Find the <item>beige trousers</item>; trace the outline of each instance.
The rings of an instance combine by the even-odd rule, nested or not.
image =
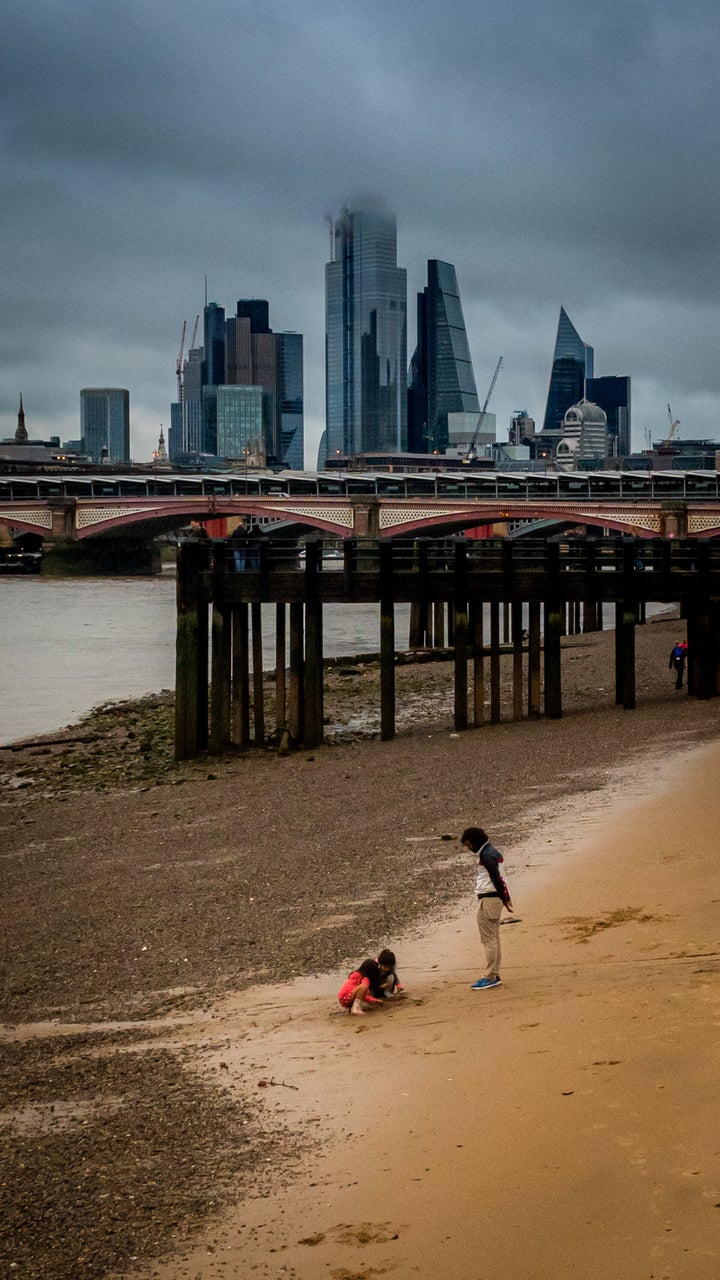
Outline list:
[[[498,897],[481,898],[478,903],[477,922],[481,940],[486,952],[487,965],[484,977],[491,978],[500,975],[501,952],[499,928],[500,917],[503,909],[502,900]]]

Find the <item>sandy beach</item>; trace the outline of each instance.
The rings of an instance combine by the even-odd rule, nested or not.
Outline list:
[[[297,1280],[443,1276],[451,1280],[629,1279],[710,1280],[720,1275],[720,1163],[717,1130],[717,1029],[720,1024],[720,964],[718,855],[720,747],[692,751],[569,807],[541,836],[515,846],[508,864],[518,919],[502,928],[506,958],[503,987],[481,994],[469,989],[479,970],[472,900],[400,948],[409,999],[361,1021],[331,1012],[336,975],[251,994],[225,1006],[220,1016],[229,1044],[220,1053],[230,1079],[274,1078],[294,1087],[278,1087],[269,1101],[292,1126],[310,1122],[333,1135],[290,1184],[234,1209],[190,1254],[146,1273],[155,1277],[288,1276]]]
[[[433,720],[387,744],[356,740],[281,761],[266,756],[194,765],[133,786],[66,766],[62,787],[55,755],[35,760],[28,789],[6,787],[2,808],[6,959],[1,1046],[3,1234],[0,1259],[7,1274],[50,1280],[76,1276],[175,1280],[447,1277],[456,1280],[717,1280],[720,1275],[720,1166],[716,1123],[717,1031],[720,1020],[718,705],[667,694],[666,653],[678,623],[642,628],[639,710],[626,714],[601,699],[612,635],[585,637],[566,659],[569,714],[562,722],[506,724],[457,737],[435,708]],[[483,966],[476,929],[472,862],[456,839],[468,821],[483,821],[505,855],[517,915],[503,925],[503,985],[487,993],[470,991]],[[408,998],[363,1019],[348,1018],[335,1002],[340,982],[359,959],[394,944]]]

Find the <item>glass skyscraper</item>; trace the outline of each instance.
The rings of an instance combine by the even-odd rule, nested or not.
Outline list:
[[[423,292],[417,295],[417,345],[410,365],[408,397],[408,447],[411,452],[445,452],[448,444],[448,413],[479,413],[480,408],[455,269],[453,265],[437,260],[428,260],[428,283]]]
[[[369,451],[404,451],[407,447],[407,335],[407,286],[405,270],[397,267],[396,218],[377,204],[367,203],[351,211],[347,206],[333,222],[331,233],[331,260],[326,266],[326,402],[327,456],[354,454]]]
[[[191,350],[183,368],[182,404],[171,406],[170,457],[175,458],[184,452],[199,452],[236,458],[244,452],[245,440],[239,421],[249,422],[247,405],[241,410],[241,398],[221,394],[228,390],[249,388],[257,391],[261,405],[261,421],[258,429],[252,428],[252,446],[268,460],[301,470],[304,461],[303,336],[298,333],[274,333],[269,326],[269,302],[262,299],[240,300],[235,315],[226,319],[224,308],[210,302],[204,309],[204,347]]]
[[[217,455],[224,458],[239,459],[245,455],[245,451],[256,452],[262,448],[263,422],[263,389],[259,386],[223,385],[217,388]]]
[[[612,456],[626,457],[631,451],[631,378],[624,376],[589,377],[586,381],[585,397],[602,408],[607,417],[607,427],[609,451]]]
[[[543,430],[560,430],[566,410],[584,398],[586,380],[594,376],[594,353],[592,347],[583,342],[562,306],[561,307],[553,359]]]
[[[81,390],[81,434],[84,452],[91,455],[93,462],[109,461],[123,463],[130,461],[129,390],[115,388],[86,388]]]

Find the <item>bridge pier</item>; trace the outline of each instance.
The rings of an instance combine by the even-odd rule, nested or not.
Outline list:
[[[87,539],[79,541],[58,538],[43,542],[42,574],[48,576],[61,576],[158,575],[163,571],[160,550],[157,543],[125,538],[121,541],[107,538]]]

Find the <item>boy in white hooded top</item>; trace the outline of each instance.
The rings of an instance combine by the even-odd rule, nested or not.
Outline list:
[[[478,867],[475,887],[478,900],[477,924],[481,939],[486,952],[487,966],[485,975],[472,985],[472,990],[484,990],[501,984],[500,971],[501,954],[499,924],[503,906],[510,912],[514,910],[507,885],[500,871],[503,857],[491,844],[485,830],[475,827],[469,827],[463,833],[461,839],[462,845],[478,857]]]

